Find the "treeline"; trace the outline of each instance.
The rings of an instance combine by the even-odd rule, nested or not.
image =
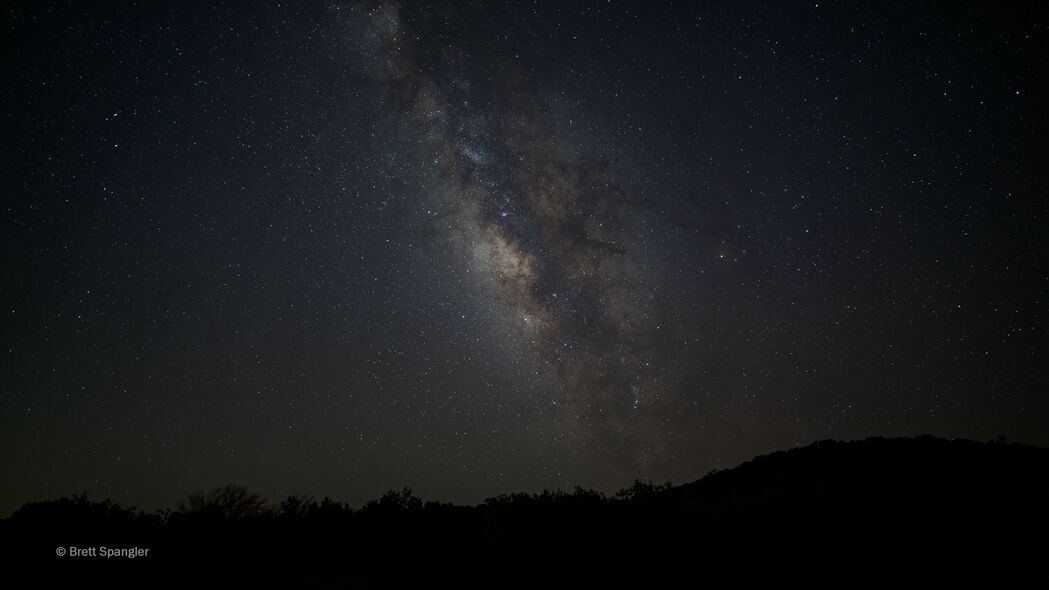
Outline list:
[[[329,498],[291,496],[273,504],[243,486],[230,485],[191,494],[171,509],[149,514],[83,495],[26,504],[0,523],[0,549],[8,561],[0,587],[137,587],[216,586],[293,588],[470,587],[644,587],[669,582],[700,587],[748,587],[797,582],[842,587],[872,587],[886,584],[987,585],[1043,583],[1049,581],[1049,449],[1014,444],[918,439],[872,439],[850,443],[824,441],[799,449],[774,453],[682,486],[639,482],[611,496],[585,489],[499,496],[472,507],[424,501],[403,488],[357,508]],[[149,548],[147,556],[111,558],[58,556],[57,547]]]

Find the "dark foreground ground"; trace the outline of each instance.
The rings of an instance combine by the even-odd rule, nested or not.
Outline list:
[[[638,484],[611,497],[584,490],[501,496],[472,507],[423,502],[406,491],[389,493],[357,510],[333,501],[290,498],[273,507],[243,488],[232,486],[191,496],[173,510],[150,515],[81,496],[27,504],[0,524],[0,588],[162,587],[301,588],[458,587],[691,587],[916,587],[1049,587],[1049,449],[997,442],[988,443],[920,437],[915,439],[875,439],[846,443],[829,441],[757,458],[737,468],[708,475],[700,481],[675,487]],[[150,548],[145,557],[102,557],[101,548]],[[59,547],[95,548],[96,556],[56,556]]]

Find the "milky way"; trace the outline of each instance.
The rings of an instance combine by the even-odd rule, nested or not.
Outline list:
[[[642,214],[612,159],[580,148],[555,127],[554,105],[524,90],[510,96],[474,93],[466,78],[443,72],[448,63],[422,64],[395,3],[332,8],[346,23],[351,35],[365,38],[368,52],[361,56],[374,79],[385,88],[385,102],[402,113],[405,134],[415,135],[422,154],[433,162],[433,194],[419,196],[454,212],[440,227],[455,237],[457,247],[490,286],[490,292],[512,324],[516,338],[530,347],[553,377],[557,388],[546,392],[546,403],[560,407],[559,418],[620,460],[646,462],[657,438],[637,424],[653,420],[650,410],[667,396],[654,334],[659,323],[646,303],[645,272],[638,260],[639,239],[638,216]],[[494,86],[514,82],[505,75]],[[648,432],[646,441],[637,432]]]

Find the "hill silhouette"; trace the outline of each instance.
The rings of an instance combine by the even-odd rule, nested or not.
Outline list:
[[[407,489],[392,492],[357,509],[328,498],[289,497],[273,505],[244,487],[228,486],[189,495],[172,510],[150,514],[81,496],[26,504],[0,523],[0,549],[5,557],[0,587],[151,587],[214,586],[291,588],[474,587],[647,587],[657,584],[692,587],[767,587],[793,584],[846,587],[915,586],[1045,586],[1049,579],[1049,449],[1004,442],[983,443],[923,437],[846,442],[822,441],[805,447],[758,457],[736,468],[712,473],[697,482],[676,486],[639,482],[611,496],[584,489],[498,496],[473,507],[421,501]],[[102,548],[149,548],[148,555],[102,557]],[[70,547],[97,549],[95,556],[71,556]]]

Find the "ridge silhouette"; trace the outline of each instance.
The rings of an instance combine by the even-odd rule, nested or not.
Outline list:
[[[0,550],[4,556],[0,587],[169,587],[230,585],[274,588],[493,587],[644,587],[663,583],[696,587],[760,587],[796,583],[812,586],[857,587],[928,584],[938,586],[1045,586],[1049,579],[1049,449],[999,441],[986,443],[923,437],[846,442],[822,441],[800,448],[772,453],[680,486],[639,481],[611,496],[585,489],[499,495],[473,507],[423,501],[405,487],[355,509],[333,499],[293,496],[272,504],[245,487],[232,485],[191,493],[173,509],[150,514],[81,495],[26,504],[0,523]],[[112,558],[57,556],[56,547],[148,547],[148,556]]]

